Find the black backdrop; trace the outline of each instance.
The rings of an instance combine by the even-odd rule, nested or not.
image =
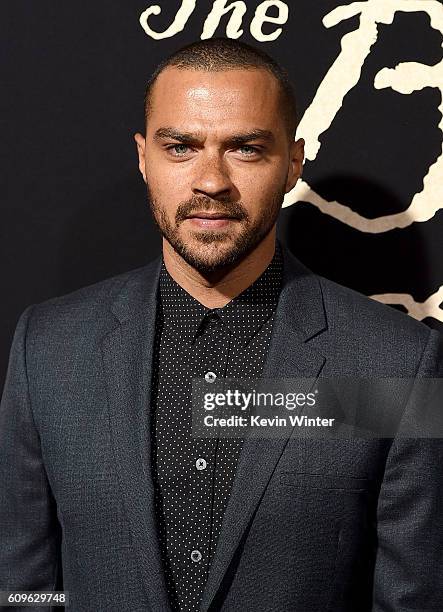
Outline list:
[[[442,158],[442,79],[436,71],[428,74],[421,65],[436,66],[442,59],[443,8],[439,1],[424,3],[386,1],[384,7],[374,0],[359,3],[364,12],[329,25],[323,18],[336,6],[352,13],[353,6],[333,0],[270,2],[250,1],[233,3],[211,35],[226,35],[231,16],[243,14],[240,39],[263,48],[287,67],[294,82],[303,119],[299,134],[312,144],[314,130],[323,122],[326,126],[319,136],[320,149],[306,161],[301,190],[287,199],[279,220],[279,235],[305,264],[316,272],[401,309],[439,330],[443,330],[442,285],[443,174],[438,163]],[[161,241],[149,212],[144,184],[138,172],[133,133],[143,130],[143,98],[145,81],[160,59],[182,45],[200,38],[209,13],[226,2],[159,1],[161,13],[149,16],[146,23],[161,36],[149,35],[138,20],[153,3],[148,0],[74,0],[14,0],[1,7],[1,210],[2,322],[0,334],[0,389],[13,333],[19,315],[26,306],[145,264],[160,252]],[[265,23],[261,29],[264,37],[273,35],[275,40],[259,41],[249,28],[258,6],[274,21],[283,20],[286,6],[288,16],[285,23]],[[179,9],[194,4],[195,8],[180,33],[161,38]],[[388,84],[396,65],[406,69],[395,89]],[[339,99],[331,122],[324,100]],[[429,173],[426,189],[414,210],[408,207],[424,188],[424,177]],[[362,72],[350,83],[360,53]],[[361,45],[368,47],[365,58],[361,53]]]

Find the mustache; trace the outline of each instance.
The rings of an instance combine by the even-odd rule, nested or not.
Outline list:
[[[175,217],[176,223],[178,223],[186,219],[192,213],[201,211],[215,213],[222,215],[224,214],[235,217],[241,220],[247,219],[248,215],[242,203],[237,201],[231,201],[227,199],[212,200],[211,198],[194,197],[182,202],[178,205]],[[220,203],[225,203],[224,207],[220,207]]]

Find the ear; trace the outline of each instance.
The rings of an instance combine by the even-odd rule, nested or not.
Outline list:
[[[135,143],[136,141],[139,163],[139,169],[143,177],[144,182],[146,183],[146,176],[145,155],[146,140],[140,133],[136,133],[134,136]]]
[[[304,139],[300,138],[290,144],[289,157],[289,165],[286,186],[286,193],[292,190],[295,186],[302,173],[304,157],[304,147],[305,143]]]

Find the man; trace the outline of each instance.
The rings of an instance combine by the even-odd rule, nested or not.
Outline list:
[[[290,431],[272,439],[241,437],[196,438],[191,432],[191,378],[203,378],[210,387],[217,378],[324,378],[333,376],[423,378],[442,376],[442,341],[436,332],[402,314],[310,272],[276,238],[276,221],[285,193],[293,188],[302,171],[304,140],[295,140],[295,102],[285,72],[265,54],[235,40],[213,39],[187,46],[160,65],[149,82],[146,95],[146,135],[136,134],[140,170],[146,183],[154,217],[163,237],[163,255],[144,267],[26,309],[17,325],[1,409],[0,589],[68,592],[73,612],[169,610],[307,612],[316,610],[393,612],[443,610],[442,440],[405,438],[333,439],[292,436]]]

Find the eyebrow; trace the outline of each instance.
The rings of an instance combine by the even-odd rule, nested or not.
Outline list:
[[[240,146],[248,142],[255,140],[261,140],[271,144],[275,139],[272,131],[257,128],[244,133],[233,134],[225,140],[225,144],[232,146]],[[170,127],[163,127],[155,131],[154,138],[156,140],[172,139],[182,143],[198,145],[202,143],[202,139],[195,134],[187,132],[182,132]]]

